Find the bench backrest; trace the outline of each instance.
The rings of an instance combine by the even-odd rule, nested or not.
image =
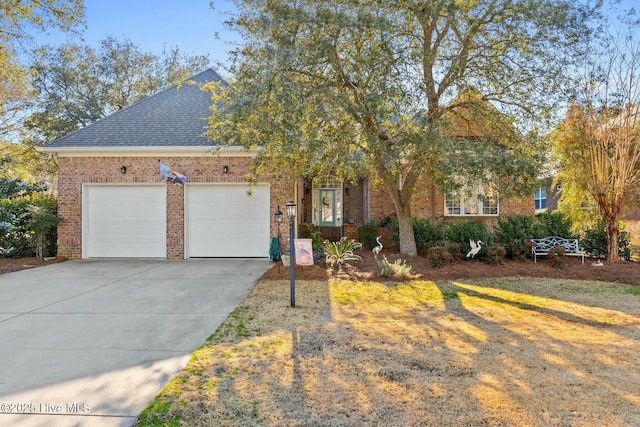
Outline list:
[[[545,238],[541,239],[531,239],[534,244],[534,250],[547,251],[554,249],[555,247],[562,246],[566,251],[571,252],[575,252],[579,251],[578,243],[578,239],[567,239],[555,236]]]

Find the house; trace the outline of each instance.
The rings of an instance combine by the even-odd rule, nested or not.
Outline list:
[[[246,179],[252,154],[240,148],[215,146],[205,134],[211,101],[211,94],[200,89],[206,82],[222,80],[217,73],[209,69],[189,79],[187,83],[166,89],[101,120],[55,141],[40,150],[56,155],[59,169],[58,194],[60,222],[58,229],[58,255],[74,259],[109,257],[154,257],[176,259],[195,257],[268,257],[270,238],[275,232],[272,213],[290,198],[291,190],[278,182],[258,182],[250,187]],[[187,180],[183,187],[161,180],[159,161],[185,176]]]
[[[293,188],[283,182],[264,179],[250,186],[246,179],[253,153],[238,147],[219,146],[208,139],[205,133],[211,104],[210,93],[200,90],[204,83],[223,80],[210,68],[182,84],[162,91],[47,145],[40,150],[56,156],[59,168],[58,195],[60,222],[58,229],[58,255],[73,259],[112,257],[137,257],[178,259],[198,257],[268,257],[271,237],[279,233],[286,238],[288,230],[273,221],[273,213],[294,198],[298,207],[296,224],[306,222],[320,226],[326,238],[336,239],[355,230],[356,224],[371,219],[380,220],[393,214],[394,210],[383,188],[372,186],[366,178],[347,184],[330,178],[318,183],[302,180]],[[488,189],[477,188],[469,194],[443,195],[429,178],[425,178],[412,201],[413,215],[420,217],[460,219],[471,218],[495,221],[499,215],[515,213],[533,214],[532,198],[499,200],[491,195]],[[162,164],[187,178],[183,185],[175,185],[160,177]]]

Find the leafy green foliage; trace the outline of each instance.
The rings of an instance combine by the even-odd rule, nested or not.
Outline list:
[[[312,240],[312,248],[315,253],[323,249],[323,241],[321,233],[318,227],[312,224],[308,223],[303,223],[300,227],[298,232],[300,238],[308,238]]]
[[[362,247],[362,244],[352,239],[348,239],[346,236],[341,238],[339,242],[331,242],[328,240],[323,241],[323,246],[327,262],[335,269],[337,269],[344,265],[347,261],[360,261],[363,259],[358,255],[354,254],[354,252]]]
[[[481,240],[486,245],[490,245],[493,239],[483,222],[476,220],[469,220],[471,221],[457,222],[453,222],[449,224],[445,231],[445,237],[450,242],[459,244],[463,252],[468,252],[471,248],[469,242],[471,240],[476,241]]]
[[[581,245],[590,256],[597,258],[607,258],[608,252],[608,242],[605,227],[603,221],[597,221],[593,226],[586,229],[583,234],[580,241]],[[631,260],[630,235],[625,230],[621,231],[618,239],[619,257],[626,260]]]
[[[372,249],[377,246],[376,239],[378,236],[377,222],[374,220],[370,220],[357,226],[356,231],[356,238],[361,242],[364,247],[368,249]]]
[[[0,177],[0,199],[7,199],[22,196],[27,196],[34,193],[43,191],[44,189],[39,185],[25,181],[20,178],[12,179],[4,178]]]
[[[433,224],[429,218],[423,218],[413,217],[413,230],[417,249],[419,250],[426,247],[434,246],[444,240],[444,227],[442,223]],[[399,226],[397,220],[392,220],[390,224],[396,244],[399,244]]]
[[[506,3],[484,0],[463,3],[420,2],[357,2],[342,0],[329,2],[276,0],[258,3],[252,0],[239,0],[238,13],[228,24],[243,35],[245,44],[234,52],[231,72],[237,77],[231,86],[208,85],[214,100],[209,131],[211,137],[225,144],[261,149],[253,164],[254,175],[271,174],[287,179],[336,175],[339,180],[365,175],[376,176],[394,205],[399,226],[401,254],[417,255],[410,205],[420,179],[428,173],[443,188],[460,174],[486,177],[489,171],[501,196],[531,191],[543,147],[536,138],[524,138],[516,129],[516,120],[533,128],[557,106],[562,86],[567,82],[566,64],[590,35],[588,26],[593,10],[574,3],[549,0],[518,0]],[[459,121],[478,124],[465,135],[472,143],[461,142]]]
[[[0,199],[0,246],[6,250],[13,248],[9,253],[0,254],[4,256],[18,257],[41,256],[54,256],[57,251],[57,230],[55,226],[57,222],[57,201],[53,196],[44,194],[35,194],[28,197],[22,197],[14,199]]]
[[[577,235],[572,230],[572,222],[570,217],[559,211],[555,211],[550,213],[548,212],[536,215],[537,228],[545,235],[534,236],[534,238],[550,236],[556,236],[571,239],[577,238]]]

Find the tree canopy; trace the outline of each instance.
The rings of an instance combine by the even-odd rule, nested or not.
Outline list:
[[[208,56],[185,56],[177,48],[164,50],[160,55],[146,52],[130,40],[107,37],[101,41],[98,48],[71,43],[56,47],[46,46],[38,48],[37,60],[31,65],[34,72],[32,82],[38,97],[38,105],[24,123],[32,132],[31,141],[37,145],[53,140],[92,123],[129,105],[181,81],[206,68],[209,61]]]
[[[332,0],[326,1],[236,0],[240,12],[230,25],[244,36],[246,43],[236,51],[232,69],[235,77],[229,89],[213,88],[217,102],[211,117],[210,137],[225,143],[263,148],[255,161],[255,172],[292,170],[294,176],[322,177],[331,173],[345,179],[364,172],[383,185],[395,207],[400,227],[400,251],[411,256],[416,250],[411,221],[411,200],[420,178],[428,172],[445,189],[459,174],[481,179],[492,176],[502,196],[528,188],[534,178],[539,151],[535,140],[501,126],[486,126],[481,137],[487,144],[452,131],[453,125],[473,116],[484,123],[508,122],[530,131],[536,128],[561,98],[567,83],[566,67],[579,52],[580,42],[591,35],[587,24],[594,11],[574,1],[540,0],[436,0],[426,1]]]
[[[44,1],[31,0],[29,1],[0,1],[0,137],[15,130],[18,122],[17,117],[32,101],[33,93],[30,89],[29,82],[29,70],[17,62],[17,53],[26,49],[32,31],[45,31],[51,28],[57,28],[67,32],[80,23],[83,18],[84,8],[82,0],[54,0]]]

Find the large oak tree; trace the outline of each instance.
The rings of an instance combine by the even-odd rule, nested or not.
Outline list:
[[[490,180],[502,198],[529,189],[536,174],[539,151],[534,138],[526,138],[505,122],[532,132],[558,102],[567,81],[567,69],[583,40],[591,35],[587,26],[593,11],[576,1],[540,0],[325,0],[235,0],[239,11],[229,24],[244,36],[245,43],[235,51],[231,68],[234,78],[229,88],[212,87],[216,104],[210,120],[210,138],[228,144],[241,144],[248,148],[261,147],[254,163],[254,173],[281,173],[316,178],[333,174],[342,179],[364,174],[383,185],[395,207],[400,230],[400,249],[403,254],[416,254],[410,203],[422,176],[429,175],[445,190],[460,183],[456,178]],[[484,142],[462,140],[450,127],[472,117],[485,125],[479,135]]]

